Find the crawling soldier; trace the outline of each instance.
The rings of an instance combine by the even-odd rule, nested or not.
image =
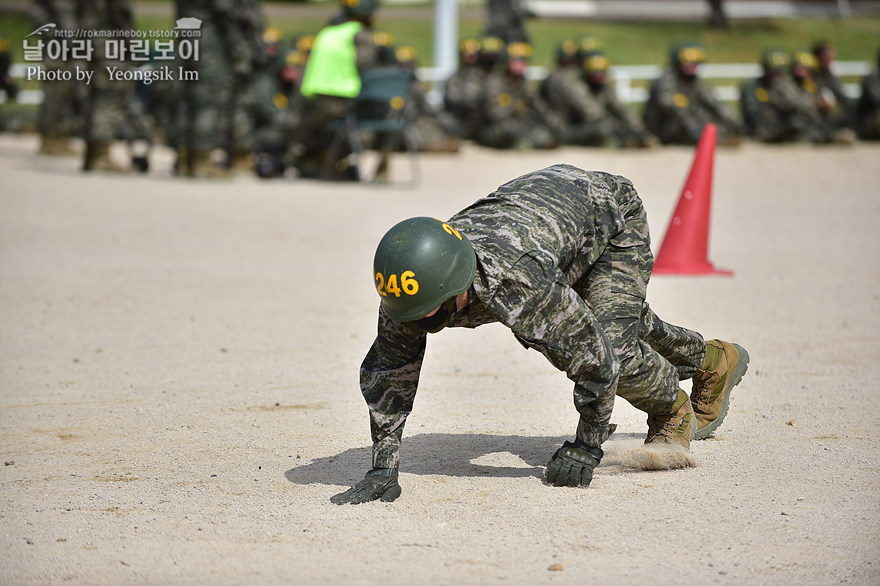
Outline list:
[[[406,418],[412,410],[428,335],[449,327],[473,327],[498,321],[507,326],[524,347],[536,349],[574,382],[574,405],[580,416],[573,441],[567,441],[551,457],[546,470],[546,483],[557,486],[587,486],[604,453],[600,446],[610,433],[609,422],[616,393],[647,414],[647,444],[688,449],[691,440],[707,438],[721,423],[727,412],[731,390],[742,378],[748,366],[748,353],[736,344],[713,340],[705,342],[700,334],[659,320],[644,300],[653,262],[646,213],[630,180],[603,172],[589,172],[567,165],[556,165],[515,178],[445,222],[423,217],[407,219],[392,227],[380,241],[374,260],[373,277],[380,299],[377,337],[360,367],[360,385],[371,415],[372,467],[356,486],[330,499],[337,504],[395,500],[402,493],[398,481],[399,452]],[[679,380],[694,379],[691,396],[679,388]]]

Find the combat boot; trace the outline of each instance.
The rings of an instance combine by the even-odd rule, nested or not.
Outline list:
[[[696,419],[696,428],[695,439],[704,439],[720,426],[728,411],[731,391],[742,379],[748,368],[749,356],[745,349],[738,345],[718,340],[708,340],[706,344],[706,355],[700,368],[693,377],[693,388],[690,396]]]
[[[46,155],[59,156],[75,154],[76,151],[70,146],[70,139],[66,136],[57,136],[43,135],[41,138],[39,153]]]
[[[254,168],[252,153],[251,151],[236,151],[231,157],[229,167],[232,172],[236,172],[249,173],[253,172]]]
[[[190,150],[189,155],[190,166],[189,171],[189,177],[214,179],[221,178],[231,178],[231,172],[227,167],[216,164],[212,159],[210,151],[196,150]]]
[[[87,143],[83,166],[83,171],[98,171],[118,173],[123,173],[129,171],[125,167],[114,161],[110,155],[110,145],[106,143]]]
[[[685,391],[679,389],[676,400],[667,412],[649,415],[647,420],[648,426],[648,432],[645,443],[654,445],[671,444],[682,446],[688,451],[690,442],[694,438],[695,426],[694,412],[688,396]]]

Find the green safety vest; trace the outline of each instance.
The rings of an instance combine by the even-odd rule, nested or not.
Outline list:
[[[316,94],[352,98],[357,96],[361,87],[361,81],[357,66],[357,54],[354,38],[364,25],[359,22],[351,21],[338,25],[325,27],[316,37],[308,61],[301,86],[301,94],[309,99]]]

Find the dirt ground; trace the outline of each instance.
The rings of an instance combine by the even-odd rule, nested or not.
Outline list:
[[[657,250],[693,159],[691,147],[634,152],[582,149],[504,154],[471,147],[459,154],[421,156],[422,181],[416,190],[399,183],[381,187],[239,177],[229,182],[172,178],[170,153],[158,153],[149,176],[82,175],[76,159],[36,157],[36,138],[0,135],[0,524],[0,583],[5,584],[674,584],[880,584],[880,335],[880,147],[745,146],[716,152],[710,258],[733,277],[655,276],[648,299],[662,318],[743,345],[751,353],[750,371],[734,394],[729,415],[713,438],[692,444],[696,468],[650,473],[628,467],[626,455],[642,443],[645,416],[620,400],[611,421],[620,425],[588,490],[544,486],[543,469],[558,444],[572,436],[577,419],[569,382],[537,353],[523,350],[503,326],[446,331],[430,339],[418,400],[405,432],[400,498],[396,503],[335,507],[328,498],[360,479],[369,466],[369,426],[356,371],[374,336],[377,300],[370,278],[372,256],[381,234],[398,220],[419,214],[445,218],[514,176],[558,162],[619,173],[632,179],[646,203]],[[396,180],[409,172],[403,156],[393,161]]]

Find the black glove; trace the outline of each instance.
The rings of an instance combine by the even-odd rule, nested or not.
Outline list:
[[[363,480],[359,482],[353,487],[344,492],[335,495],[330,499],[332,503],[339,505],[346,504],[359,504],[379,499],[384,502],[391,502],[398,498],[402,491],[398,481],[398,470],[388,468],[379,468],[368,471]]]
[[[546,482],[555,486],[589,486],[592,479],[592,471],[599,463],[603,455],[601,448],[597,446],[588,446],[578,441],[574,443],[566,441],[563,445],[553,456],[548,464],[546,471]]]

